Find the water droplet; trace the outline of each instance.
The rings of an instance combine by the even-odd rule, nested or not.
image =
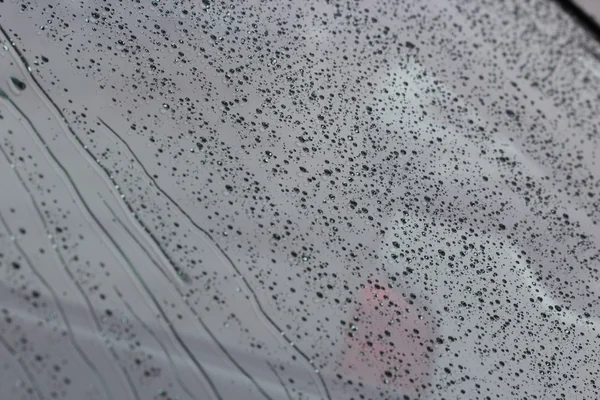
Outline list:
[[[15,93],[15,94],[19,94],[21,92],[26,89],[26,85],[24,82],[17,78],[11,76],[11,83],[12,83],[11,87]]]

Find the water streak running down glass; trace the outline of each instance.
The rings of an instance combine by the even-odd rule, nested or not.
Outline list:
[[[600,177],[598,133],[600,118],[600,43],[553,0],[278,1],[0,0],[0,399],[144,400],[149,399],[223,400],[496,399],[597,399],[600,339]]]

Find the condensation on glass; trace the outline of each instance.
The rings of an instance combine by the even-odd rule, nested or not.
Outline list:
[[[148,399],[291,399],[598,399],[600,284],[598,126],[600,111],[600,46],[552,2],[540,0],[474,1],[162,1],[0,0],[0,398],[5,399],[143,400]]]

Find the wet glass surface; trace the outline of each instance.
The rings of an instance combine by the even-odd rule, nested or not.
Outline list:
[[[0,397],[10,399],[497,399],[598,399],[600,284],[598,126],[600,111],[600,46],[555,3],[541,0],[362,1],[55,1],[35,2],[0,0]]]

